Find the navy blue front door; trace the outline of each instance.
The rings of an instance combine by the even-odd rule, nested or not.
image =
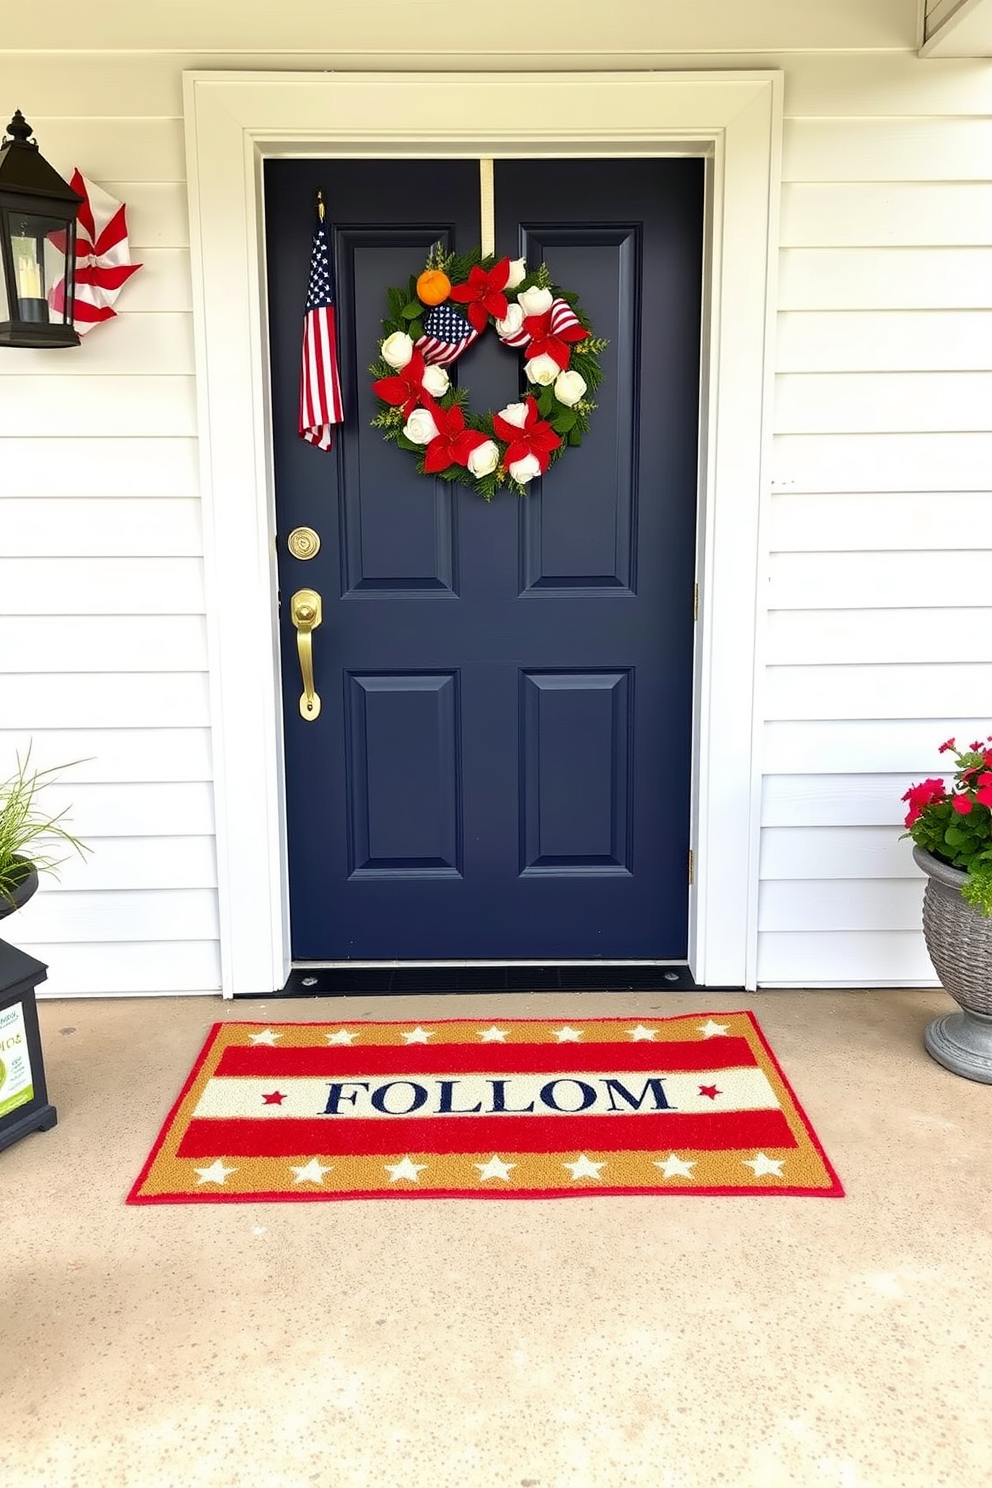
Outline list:
[[[376,351],[387,286],[405,284],[437,239],[463,252],[479,240],[479,173],[476,161],[337,161],[268,162],[265,183],[293,954],[296,960],[679,959],[686,955],[693,609],[703,195],[703,164],[697,160],[498,161],[495,168],[496,252],[548,263],[554,281],[576,293],[609,345],[592,433],[522,499],[505,493],[489,505],[461,486],[417,476],[411,455],[385,443],[369,423],[377,411],[366,370]],[[326,197],[336,265],[339,341],[346,420],[329,454],[307,445],[296,432],[300,334],[316,188]],[[522,361],[489,333],[462,357],[456,371],[479,411],[519,399]],[[323,706],[314,723],[300,716],[301,674],[289,601],[301,587],[319,592],[323,622],[313,635],[315,685]],[[318,532],[320,553],[306,562],[289,554],[286,536],[299,525]]]

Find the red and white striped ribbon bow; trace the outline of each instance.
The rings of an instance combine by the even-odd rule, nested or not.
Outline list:
[[[560,335],[562,331],[575,327],[579,327],[581,323],[568,303],[560,297],[554,299],[551,306],[549,327],[551,335]]]
[[[83,198],[77,217],[74,325],[81,337],[98,324],[115,317],[114,303],[124,284],[142,265],[131,263],[125,205],[87,179],[76,168],[69,184]],[[50,291],[49,302],[52,308],[60,313],[64,310],[65,293],[64,280],[60,278]]]

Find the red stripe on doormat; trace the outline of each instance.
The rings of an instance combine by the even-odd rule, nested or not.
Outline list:
[[[702,1041],[565,1043],[472,1044],[335,1046],[275,1047],[267,1045],[229,1046],[222,1055],[214,1075],[272,1077],[346,1075],[514,1074],[649,1071],[658,1073],[747,1067],[752,1069],[758,1062],[750,1044],[743,1038],[722,1036]]]
[[[193,1118],[179,1144],[177,1157],[287,1157],[473,1153],[486,1152],[638,1151],[681,1148],[711,1151],[756,1147],[793,1148],[798,1145],[781,1110],[693,1114],[667,1112],[638,1115],[447,1117],[272,1119],[268,1120]]]

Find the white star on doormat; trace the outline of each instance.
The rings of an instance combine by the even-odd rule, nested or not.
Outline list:
[[[402,1032],[402,1036],[408,1045],[415,1044],[426,1044],[433,1035],[433,1030],[427,1031],[418,1025],[414,1030]]]
[[[331,1045],[345,1045],[350,1046],[358,1035],[346,1029],[339,1029],[335,1033],[326,1035],[327,1042]]]
[[[582,1030],[576,1030],[566,1025],[566,1026],[554,1032],[555,1039],[559,1042],[578,1042],[581,1038],[582,1034]]]
[[[426,1170],[427,1164],[416,1164],[406,1155],[399,1164],[391,1165],[384,1165],[386,1171],[391,1174],[390,1182],[394,1183],[404,1179],[418,1183],[420,1171]]]
[[[492,1025],[490,1028],[483,1030],[478,1030],[478,1035],[483,1042],[504,1042],[507,1038],[507,1030],[500,1029]]]
[[[574,1182],[582,1178],[600,1179],[600,1169],[606,1166],[606,1162],[594,1162],[590,1160],[584,1154],[580,1154],[576,1162],[566,1162],[561,1165],[571,1170]]]
[[[665,1178],[682,1177],[692,1179],[694,1175],[692,1171],[696,1164],[696,1160],[682,1160],[676,1154],[671,1153],[668,1158],[662,1161],[654,1161],[653,1165],[657,1167]]]
[[[497,1178],[510,1182],[510,1173],[517,1165],[513,1163],[503,1163],[496,1154],[485,1164],[474,1164],[480,1173],[480,1182],[493,1178]]]
[[[233,1167],[226,1167],[219,1157],[213,1164],[206,1168],[196,1168],[195,1170],[198,1175],[198,1183],[215,1183],[221,1185],[225,1183],[226,1177],[238,1170]]]
[[[785,1159],[772,1159],[759,1150],[754,1160],[743,1160],[744,1165],[752,1167],[756,1177],[768,1175],[782,1177],[782,1169]]]
[[[330,1165],[321,1165],[316,1157],[304,1166],[291,1166],[291,1170],[295,1175],[294,1183],[309,1182],[323,1184],[323,1174],[333,1170]]]
[[[699,1025],[698,1030],[705,1040],[706,1039],[716,1036],[728,1035],[728,1025],[719,1024],[710,1019],[705,1025]]]
[[[274,1045],[277,1039],[282,1037],[282,1032],[267,1028],[261,1033],[249,1035],[249,1039],[252,1044],[256,1044]]]
[[[629,1037],[634,1041],[653,1041],[655,1038],[655,1030],[648,1029],[640,1024],[635,1028],[627,1030]]]

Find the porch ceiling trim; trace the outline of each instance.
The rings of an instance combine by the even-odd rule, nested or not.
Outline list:
[[[184,88],[215,767],[223,988],[226,996],[281,988],[291,967],[277,612],[274,487],[271,455],[261,165],[270,156],[430,157],[702,154],[708,161],[698,572],[701,611],[696,644],[693,835],[697,872],[691,896],[690,963],[698,982],[755,987],[760,783],[756,679],[760,674],[765,558],[760,534],[766,493],[783,75],[770,72],[470,74],[188,72]]]
[[[992,58],[992,0],[934,0],[934,3],[925,3],[922,29],[923,38],[919,53],[922,58]]]

